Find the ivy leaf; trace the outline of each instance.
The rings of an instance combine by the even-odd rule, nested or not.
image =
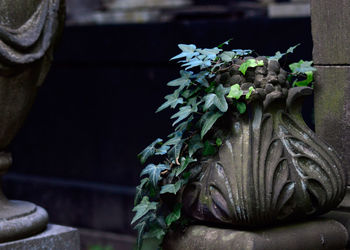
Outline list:
[[[136,192],[134,202],[134,206],[135,206],[140,202],[143,190],[145,185],[149,180],[149,178],[143,178],[140,183],[136,188]]]
[[[192,72],[182,71],[180,71],[181,77],[171,81],[167,83],[168,86],[172,86],[174,87],[178,86],[179,88],[179,90],[181,90],[190,85],[191,81],[189,78],[190,78]]]
[[[155,188],[161,178],[160,173],[165,170],[170,168],[168,165],[164,164],[160,164],[156,165],[154,164],[151,164],[147,165],[143,170],[140,176],[148,175],[151,183]]]
[[[157,114],[159,112],[170,106],[171,108],[175,108],[178,104],[182,104],[183,102],[183,98],[179,98],[179,94],[180,90],[178,89],[172,94],[168,95],[164,97],[167,101],[160,106],[156,111]]]
[[[236,53],[232,51],[227,51],[223,52],[220,56],[221,60],[225,62],[231,62],[236,55]]]
[[[206,134],[212,127],[215,123],[223,114],[224,113],[218,112],[209,112],[208,116],[207,117],[204,122],[203,126],[201,130],[201,139],[203,139],[203,138]]]
[[[291,47],[284,53],[282,53],[279,51],[276,52],[275,56],[268,57],[270,61],[271,60],[275,60],[277,61],[279,60],[284,56],[289,53],[293,53],[295,49],[296,48],[301,44],[297,44],[297,45]]]
[[[222,144],[222,142],[221,138],[217,138],[216,140],[216,144],[219,148]]]
[[[237,55],[235,56],[243,56],[248,55],[252,53],[252,50],[247,50],[237,49],[233,49],[235,50],[231,50]]]
[[[296,45],[289,48],[286,52],[286,54],[290,53],[294,53],[294,51],[300,44],[300,43]]]
[[[133,228],[138,231],[137,242],[137,249],[140,250],[141,250],[143,239],[143,235],[144,235],[147,224],[146,220],[141,222],[140,222]]]
[[[178,220],[180,217],[181,213],[181,209],[182,205],[179,203],[175,205],[173,212],[168,215],[165,220],[168,227],[174,222]]]
[[[203,98],[205,102],[203,109],[205,111],[209,109],[212,105],[216,106],[221,112],[226,112],[228,108],[228,106],[227,102],[225,98],[225,94],[226,94],[228,89],[223,87],[223,85],[221,84],[215,89],[215,93],[212,93],[208,94]]]
[[[193,56],[198,55],[198,51],[197,53],[195,52],[196,48],[196,46],[192,44],[188,45],[184,44],[179,44],[178,46],[182,51],[181,53],[176,56],[172,57],[170,60],[178,59],[181,58],[186,57],[186,60],[189,61]]]
[[[180,189],[183,183],[183,180],[180,180],[178,181],[174,184],[169,184],[162,186],[162,188],[160,192],[160,194],[169,193],[173,194],[177,194],[177,193]]]
[[[311,71],[307,72],[305,72],[307,78],[305,80],[301,81],[295,81],[293,84],[293,86],[297,86],[299,87],[304,86],[308,86],[310,82],[311,83],[313,80],[313,72]]]
[[[188,150],[189,152],[189,156],[192,157],[194,153],[198,151],[200,149],[204,147],[203,143],[201,141],[200,135],[197,134],[195,135],[190,139],[189,144]]]
[[[169,156],[173,158],[171,159],[178,159],[178,158],[180,155],[181,151],[184,141],[185,140],[181,140],[169,150],[168,153]]]
[[[181,164],[179,168],[176,171],[176,177],[180,175],[187,167],[189,164],[197,161],[197,159],[194,159],[190,157],[185,157],[187,158],[182,158],[181,160]]]
[[[240,88],[240,85],[239,84],[235,84],[231,86],[229,94],[228,93],[227,97],[232,98],[234,98],[238,100],[243,94],[243,92]]]
[[[214,146],[207,140],[208,141],[205,141],[203,150],[202,152],[203,156],[207,156],[214,155],[216,152],[216,150]]]
[[[249,67],[265,66],[264,65],[264,64],[263,60],[249,59],[248,60],[241,64],[240,69],[239,67],[239,71],[241,71],[244,76],[246,72]]]
[[[207,71],[201,71],[195,75],[194,76],[195,80],[199,83],[204,87],[209,87],[209,84],[206,78],[208,76],[209,72]]]
[[[254,87],[250,86],[252,87],[249,87],[248,93],[246,95],[246,99],[249,99],[251,95],[254,90]]]
[[[139,152],[138,157],[140,160],[141,164],[144,164],[149,157],[155,154],[156,150],[155,145],[160,144],[163,140],[158,138],[148,146],[140,153]]]
[[[202,60],[198,59],[195,59],[191,60],[188,62],[182,65],[183,67],[187,67],[184,69],[186,70],[202,65],[204,62]]]
[[[236,106],[238,111],[241,113],[239,114],[243,114],[246,110],[246,104],[241,102],[238,102]]]
[[[211,49],[197,49],[196,51],[203,55],[204,55],[210,60],[214,60],[216,57],[218,53],[222,51],[223,50],[218,48],[215,48]]]
[[[306,61],[300,60],[299,62],[295,63],[289,65],[290,70],[291,68],[292,73],[303,73],[315,71],[317,70],[315,68],[311,66],[313,62],[314,61]]]
[[[153,226],[148,232],[144,234],[143,238],[146,239],[151,238],[155,238],[159,240],[161,240],[165,234],[165,230],[162,227],[158,226]]]
[[[171,115],[171,119],[173,119],[177,118],[177,120],[172,124],[173,126],[179,122],[185,119],[194,112],[198,111],[197,110],[193,110],[193,108],[191,106],[187,105],[188,106],[181,107],[179,112],[175,113],[172,117]]]
[[[164,155],[166,154],[170,147],[166,145],[163,144],[160,148],[156,149],[155,154],[156,155]]]
[[[138,220],[148,213],[149,211],[158,209],[157,208],[157,202],[150,202],[148,196],[144,196],[141,202],[131,210],[134,212],[137,212],[132,220],[131,224],[133,224]]]

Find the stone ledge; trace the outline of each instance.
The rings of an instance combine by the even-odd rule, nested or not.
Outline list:
[[[209,227],[200,225],[194,225],[190,227],[182,234],[172,234],[168,235],[164,242],[164,250],[203,250],[207,249],[216,250],[220,250],[224,249],[231,250],[293,250],[297,249],[299,250],[344,249],[347,243],[348,235],[347,231],[342,224],[334,220],[324,219],[319,219],[311,221],[285,225],[266,229],[265,230],[245,231]]]
[[[0,244],[0,250],[42,250],[46,249],[55,250],[79,250],[80,248],[79,234],[77,229],[69,227],[51,224],[49,224],[44,232],[41,233],[34,236],[19,240],[4,243]]]

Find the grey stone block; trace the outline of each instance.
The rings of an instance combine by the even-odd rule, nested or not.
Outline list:
[[[350,64],[350,46],[349,42],[350,38],[350,1],[346,0],[311,0],[311,10],[312,30],[312,34],[314,42],[313,56],[315,64]]]
[[[324,139],[328,143],[333,146],[342,159],[343,165],[347,172],[348,178],[348,184],[350,184],[350,83],[350,66],[317,66],[315,90],[315,96],[314,100],[315,104],[315,124],[316,133]]]
[[[78,230],[70,227],[61,226],[59,225],[49,224],[44,232],[41,233],[34,236],[19,240],[0,244],[0,250],[79,250],[80,246],[79,235]]]
[[[246,231],[218,228],[196,225],[189,227],[184,233],[182,232],[178,235],[169,235],[165,240],[164,250],[204,250],[208,249],[213,250],[220,250],[224,249],[233,250],[293,250],[297,249],[299,250],[344,249],[348,239],[348,235],[347,231],[342,224],[334,220],[321,219],[312,221],[287,225],[262,230]]]

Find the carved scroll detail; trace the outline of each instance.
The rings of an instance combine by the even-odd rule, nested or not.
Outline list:
[[[203,170],[198,179],[188,185],[183,195],[184,208],[187,214],[199,220],[240,225],[264,225],[291,218],[323,213],[338,205],[344,196],[345,186],[345,176],[339,159],[333,150],[316,136],[305,124],[300,113],[300,103],[296,102],[306,89],[301,88],[297,91],[293,90],[287,101],[295,103],[284,106],[272,104],[264,110],[262,104],[252,104],[251,112],[241,119],[233,121],[232,133],[222,145],[217,156],[207,161],[202,163]]]

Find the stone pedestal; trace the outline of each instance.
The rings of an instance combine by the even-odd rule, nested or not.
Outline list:
[[[344,226],[340,223],[331,219],[320,219],[312,221],[293,224],[289,224],[273,228],[250,231],[229,229],[224,229],[198,225],[191,226],[184,232],[179,235],[170,233],[164,241],[164,250],[198,250],[202,249],[219,250],[272,250],[313,250],[330,249],[334,250],[341,249],[345,249],[348,238],[348,233]]]
[[[57,225],[49,224],[44,232],[41,233],[34,236],[19,240],[13,241],[8,242],[0,244],[0,250],[41,250],[45,249],[54,250],[79,250],[80,246],[79,235],[78,230],[70,227],[61,226]]]

